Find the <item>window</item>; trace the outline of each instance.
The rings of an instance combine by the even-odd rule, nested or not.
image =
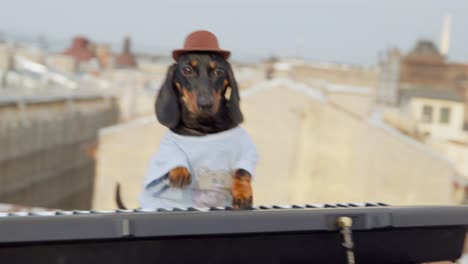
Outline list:
[[[429,106],[425,105],[424,107],[423,105],[422,118],[422,122],[427,123],[431,123],[432,121],[432,116],[433,110],[431,106]]]
[[[450,109],[448,107],[444,107],[440,109],[440,123],[444,124],[448,124],[450,121]]]

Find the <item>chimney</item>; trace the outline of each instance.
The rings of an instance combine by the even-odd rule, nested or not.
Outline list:
[[[440,48],[440,52],[443,56],[447,56],[449,51],[450,45],[451,24],[451,16],[450,14],[444,16],[442,29],[441,36]]]
[[[115,64],[117,68],[135,68],[137,67],[137,63],[135,58],[131,50],[131,41],[129,37],[125,37],[122,52],[120,55],[118,55],[115,61]]]
[[[91,44],[89,40],[88,39],[84,37],[79,36],[74,38],[71,47],[70,47],[63,53],[65,54],[74,57],[77,63],[86,62],[94,58],[94,55],[90,49]]]
[[[129,37],[125,37],[124,42],[123,53],[128,53],[128,55],[131,51],[130,48],[131,44],[130,43],[130,39]]]
[[[14,57],[15,55],[13,50],[7,49],[6,52],[5,57],[6,55],[6,62],[5,69],[3,69],[3,73],[0,77],[0,88],[6,88],[8,85],[8,76],[9,72],[15,69],[15,61]]]

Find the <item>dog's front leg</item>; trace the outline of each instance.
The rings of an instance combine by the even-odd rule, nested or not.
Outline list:
[[[233,199],[232,204],[233,208],[238,209],[248,209],[252,207],[253,201],[253,196],[251,184],[251,176],[249,172],[243,169],[239,169],[234,172],[233,178],[232,193]]]
[[[176,167],[169,172],[169,180],[171,187],[181,188],[191,183],[191,175],[187,168],[183,167]]]

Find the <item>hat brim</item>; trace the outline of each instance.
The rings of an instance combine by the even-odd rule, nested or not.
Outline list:
[[[200,51],[211,52],[216,53],[220,55],[225,59],[228,59],[230,56],[231,52],[226,50],[214,49],[196,48],[192,49],[179,49],[173,50],[172,55],[173,59],[176,60],[182,55],[186,53]]]

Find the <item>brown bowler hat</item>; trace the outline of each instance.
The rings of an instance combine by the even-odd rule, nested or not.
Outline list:
[[[209,51],[217,53],[224,57],[226,59],[228,59],[230,55],[230,51],[220,49],[217,38],[214,34],[208,31],[202,30],[198,30],[200,31],[195,31],[191,33],[187,36],[185,40],[183,49],[177,49],[172,52],[173,60],[177,60],[182,54],[193,51]]]

